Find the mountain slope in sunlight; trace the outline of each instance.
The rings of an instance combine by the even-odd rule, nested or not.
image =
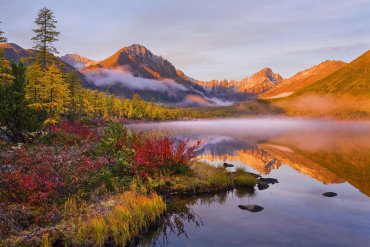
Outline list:
[[[289,115],[294,115],[316,117],[326,117],[342,119],[370,119],[370,50],[347,65],[326,77],[315,82],[306,87],[300,89],[288,97],[277,99],[267,99],[273,105],[282,109]]]
[[[241,100],[250,98],[255,95],[266,91],[276,86],[283,80],[282,76],[277,73],[275,73],[269,68],[264,68],[256,73],[239,81],[233,80],[222,80],[200,81],[196,81],[197,84],[202,86],[205,90],[208,97],[221,97],[227,99],[237,99]]]
[[[302,71],[289,78],[284,80],[280,83],[266,92],[259,95],[259,98],[276,98],[288,96],[292,94],[296,91],[300,89],[304,88],[321,79],[327,76],[344,67],[347,63],[342,61],[328,60],[308,69]]]
[[[370,96],[370,51],[368,51],[347,65],[328,76],[298,91],[296,95],[302,95],[314,93],[323,94],[341,95],[360,96]]]
[[[87,66],[81,70],[87,77],[91,79],[90,82],[101,90],[105,91],[107,90],[119,96],[123,96],[131,98],[135,93],[140,95],[144,99],[149,101],[153,99],[158,102],[166,104],[176,104],[180,106],[206,106],[216,103],[204,97],[204,89],[195,83],[194,80],[184,74],[181,70],[177,70],[169,61],[160,56],[155,55],[144,46],[137,44],[130,45],[119,50],[111,56],[94,64]]]
[[[88,58],[81,56],[77,54],[67,54],[65,55],[60,57],[60,59],[77,69],[82,69],[86,67],[91,65],[96,64],[96,62]]]
[[[36,51],[32,49],[25,49],[14,43],[0,43],[0,51],[3,54],[4,58],[10,62],[23,62],[27,65],[31,64],[33,61],[36,55]],[[75,68],[71,65],[60,58],[59,57],[55,57],[55,58],[62,66],[62,70],[66,72],[72,72],[72,71],[76,72],[83,83],[84,86],[87,86],[88,82],[86,80],[85,76],[81,73]]]

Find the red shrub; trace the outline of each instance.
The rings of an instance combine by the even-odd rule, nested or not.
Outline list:
[[[66,197],[83,189],[89,185],[90,180],[95,173],[100,171],[106,166],[107,162],[104,158],[93,159],[85,153],[87,147],[72,147],[66,146],[62,148],[50,147],[40,145],[33,148],[21,148],[8,154],[0,160],[4,167],[0,174],[0,194],[1,200],[13,202],[28,202],[32,204],[37,204],[49,201],[58,200]]]
[[[62,138],[61,143],[74,143],[81,140],[86,141],[92,141],[96,140],[96,137],[95,132],[83,125],[83,123],[79,122],[70,122],[66,121],[57,125],[53,130],[55,136],[58,136]]]
[[[187,173],[190,169],[190,162],[195,156],[195,149],[199,146],[200,142],[191,147],[187,147],[188,141],[180,141],[176,144],[167,137],[143,137],[136,140],[133,145],[135,150],[134,161],[132,168],[135,174],[145,178],[149,176],[152,177],[160,175],[167,175]]]

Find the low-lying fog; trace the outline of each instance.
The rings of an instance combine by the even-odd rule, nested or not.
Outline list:
[[[257,143],[268,141],[277,141],[280,143],[286,143],[290,146],[297,145],[304,149],[326,149],[335,148],[345,145],[349,147],[354,146],[364,148],[370,148],[370,122],[349,122],[292,118],[246,118],[242,119],[197,120],[191,121],[174,121],[157,123],[137,124],[131,127],[136,129],[157,131],[181,137],[188,137],[191,139],[201,139],[202,141],[213,140],[213,142],[217,140],[223,140],[226,138],[231,138],[235,140],[246,140]]]

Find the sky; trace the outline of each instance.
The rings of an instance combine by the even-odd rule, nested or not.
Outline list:
[[[55,45],[61,54],[74,53],[96,60],[105,59],[121,48],[136,43],[144,45],[156,55],[160,55],[168,60],[176,67],[182,70],[189,76],[199,80],[226,79],[239,80],[265,67],[269,67],[284,77],[289,77],[302,70],[327,60],[342,60],[348,62],[370,49],[370,0],[185,0],[61,0],[0,0],[0,14],[1,28],[10,41],[26,48],[34,46],[31,40],[35,17],[39,8],[48,7],[53,11],[57,21],[57,28],[61,34],[58,41]]]

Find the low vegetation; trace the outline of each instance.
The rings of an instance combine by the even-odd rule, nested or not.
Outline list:
[[[62,242],[74,245],[88,245],[94,242],[100,245],[107,243],[121,244],[140,235],[141,231],[155,222],[165,209],[164,202],[158,194],[174,194],[179,195],[199,193],[230,189],[235,185],[253,187],[255,182],[253,175],[240,171],[231,173],[222,168],[218,168],[194,161],[195,153],[199,143],[191,146],[186,141],[172,140],[166,136],[156,136],[149,133],[140,133],[128,131],[121,123],[110,123],[102,132],[97,128],[92,128],[81,123],[64,122],[52,128],[51,134],[42,135],[36,143],[14,146],[9,143],[3,143],[0,152],[0,203],[1,207],[0,246],[27,245],[48,245]]]

